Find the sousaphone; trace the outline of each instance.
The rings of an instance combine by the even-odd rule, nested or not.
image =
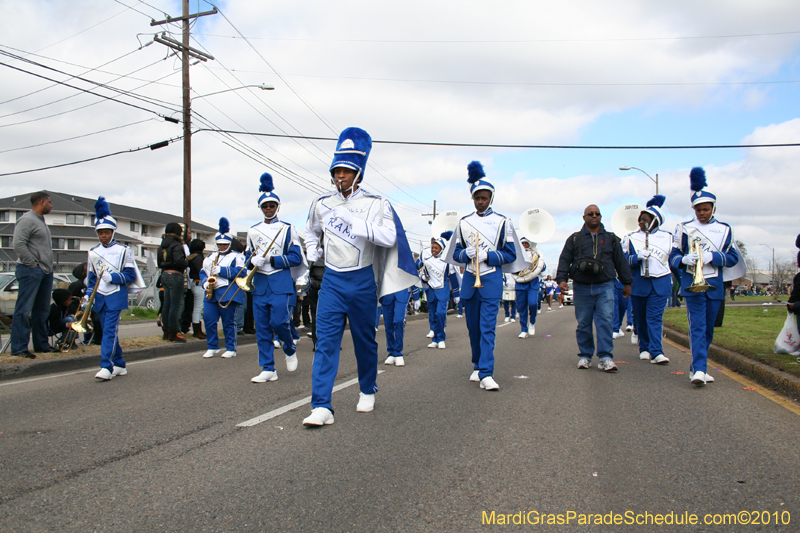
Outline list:
[[[646,208],[638,203],[630,203],[621,206],[615,210],[611,218],[610,225],[611,229],[617,236],[621,238],[639,229],[638,220],[640,213]]]
[[[431,234],[434,239],[439,239],[442,233],[449,231],[455,231],[459,221],[462,217],[458,211],[446,211],[437,215],[431,226]]]
[[[531,244],[531,248],[528,252],[530,256],[531,265],[515,275],[515,281],[519,283],[526,283],[531,281],[540,274],[544,264],[536,248],[537,243],[547,242],[555,233],[556,226],[554,218],[546,210],[539,208],[532,208],[525,211],[521,216],[519,222],[519,229],[520,235],[528,240]]]

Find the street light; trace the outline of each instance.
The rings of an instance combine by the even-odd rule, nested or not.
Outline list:
[[[773,288],[773,292],[775,292],[775,252],[774,248],[768,245],[762,243],[758,245],[766,246],[772,250],[772,277],[771,284]]]
[[[238,90],[244,88],[258,88],[262,90],[273,90],[276,88],[271,85],[262,84],[256,85],[246,85],[239,87],[231,88],[202,95],[197,96],[190,98],[193,100],[217,94]]]
[[[639,168],[630,166],[622,166],[618,169],[622,171],[627,171],[632,169],[637,170],[641,172],[646,175],[649,179],[655,183],[656,187],[656,194],[658,194],[658,175],[656,172],[655,177],[655,178],[652,177],[647,173],[643,170]]]

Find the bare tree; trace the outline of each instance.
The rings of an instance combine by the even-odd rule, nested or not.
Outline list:
[[[793,278],[797,272],[797,268],[795,258],[787,255],[784,259],[776,259],[774,269],[773,287],[780,292],[786,287],[792,283]]]

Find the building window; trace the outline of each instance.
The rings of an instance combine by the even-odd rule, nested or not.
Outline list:
[[[52,238],[52,248],[54,249],[63,250],[61,249],[66,249],[66,240],[61,238]]]
[[[9,222],[10,220],[10,211],[6,210],[2,210],[4,211],[0,211],[0,222]]]
[[[84,225],[85,217],[84,215],[72,214],[66,214],[66,223],[69,224],[80,225]]]
[[[148,226],[143,224],[141,226],[141,235],[146,236],[148,235]]]
[[[67,249],[74,250],[76,250],[80,249],[80,239],[67,239]]]
[[[139,249],[139,256],[144,257],[145,255],[145,250],[144,246],[140,246]]]
[[[138,222],[135,222],[131,221],[130,224],[130,231],[136,231],[138,232],[140,228],[138,227],[140,226]]]
[[[4,248],[12,248],[13,246],[13,237],[9,236],[4,236],[0,238],[1,242],[1,247]]]
[[[16,219],[18,222],[27,211],[17,211],[16,214]]]

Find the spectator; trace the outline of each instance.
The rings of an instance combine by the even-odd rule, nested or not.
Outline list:
[[[789,312],[794,314],[798,325],[798,329],[800,329],[800,271],[794,276],[792,289],[788,299],[787,308]],[[798,234],[796,241],[796,247],[800,249],[800,234]],[[800,252],[798,252],[797,259],[797,266],[800,267]]]
[[[68,289],[73,298],[69,311],[70,314],[76,315],[79,308],[81,300],[86,294],[87,263],[81,263],[74,268],[72,273],[76,280],[70,284]],[[91,338],[91,344],[101,345],[102,337],[102,325],[96,312],[92,309],[90,317],[92,321],[92,331],[87,331],[84,335],[84,344],[88,344]]]
[[[18,258],[15,272],[18,283],[17,300],[12,321],[11,344],[11,355],[34,359],[35,355],[28,350],[28,344],[32,334],[34,352],[44,353],[54,351],[48,343],[46,322],[48,318],[53,280],[53,264],[52,237],[44,218],[53,209],[50,195],[42,191],[33,194],[30,199],[32,208],[16,222],[13,237],[13,248]]]
[[[172,342],[187,342],[182,337],[178,337],[179,327],[178,322],[180,311],[180,303],[183,296],[183,287],[184,273],[188,264],[181,239],[182,229],[178,223],[168,223],[160,246],[157,250],[157,266],[162,270],[161,281],[164,291],[164,303],[162,309],[162,328],[165,340]]]
[[[72,302],[73,298],[68,289],[54,289],[52,296],[53,302],[50,308],[48,323],[50,331],[61,340],[66,332],[69,330],[75,318],[74,314],[71,314],[69,309]]]
[[[205,292],[202,287],[200,279],[200,272],[203,268],[203,263],[204,259],[203,252],[206,243],[199,239],[195,239],[190,242],[189,247],[190,254],[187,258],[189,266],[189,283],[192,305],[190,309],[193,334],[194,338],[205,339],[206,337],[203,331],[201,322]]]

